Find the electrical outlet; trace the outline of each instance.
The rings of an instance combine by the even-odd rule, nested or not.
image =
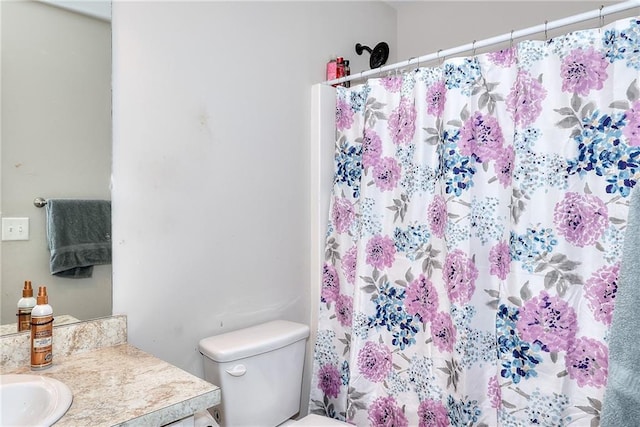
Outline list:
[[[23,218],[2,218],[2,241],[23,240],[29,240],[29,217]]]

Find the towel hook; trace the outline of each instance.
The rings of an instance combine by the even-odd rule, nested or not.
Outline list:
[[[35,207],[41,208],[45,206],[47,203],[46,199],[45,199],[41,197],[36,197],[33,202]]]

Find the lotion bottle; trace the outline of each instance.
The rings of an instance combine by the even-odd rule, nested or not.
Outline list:
[[[348,60],[344,60],[344,73],[346,77],[350,76],[350,61]],[[347,81],[342,84],[346,87],[350,87],[350,81]]]
[[[326,80],[332,80],[336,79],[337,73],[337,58],[336,56],[332,56],[329,61],[326,65]]]
[[[48,298],[46,286],[40,286],[37,298],[37,304],[33,309],[31,315],[31,370],[38,370],[50,367],[53,361],[52,347],[53,339],[52,335],[53,331],[53,312],[52,308],[48,303]]]
[[[336,77],[337,79],[341,78],[345,76],[345,72],[344,59],[343,57],[337,57],[336,64]]]
[[[31,326],[31,313],[37,301],[33,296],[33,291],[31,281],[24,281],[24,288],[22,292],[22,298],[19,299],[17,306],[18,310],[17,331],[19,332],[29,330]]]

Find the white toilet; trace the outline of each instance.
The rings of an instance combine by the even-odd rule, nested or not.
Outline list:
[[[214,417],[221,427],[242,427],[309,426],[319,427],[326,426],[344,426],[348,424],[326,417],[311,414],[298,421],[289,419],[299,412],[306,339],[309,335],[309,329],[307,325],[281,320],[277,320],[255,326],[202,339],[199,343],[199,349],[204,361],[205,379],[221,388],[221,404],[212,409]]]

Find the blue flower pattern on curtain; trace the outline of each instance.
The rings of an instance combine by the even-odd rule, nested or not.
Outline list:
[[[608,366],[607,332],[612,318],[630,193],[640,178],[640,19],[624,19],[603,28],[575,32],[546,41],[525,41],[501,51],[464,58],[452,58],[437,66],[370,80],[365,84],[337,90],[335,176],[323,271],[318,333],[315,348],[310,411],[362,426],[530,426],[598,425]]]

